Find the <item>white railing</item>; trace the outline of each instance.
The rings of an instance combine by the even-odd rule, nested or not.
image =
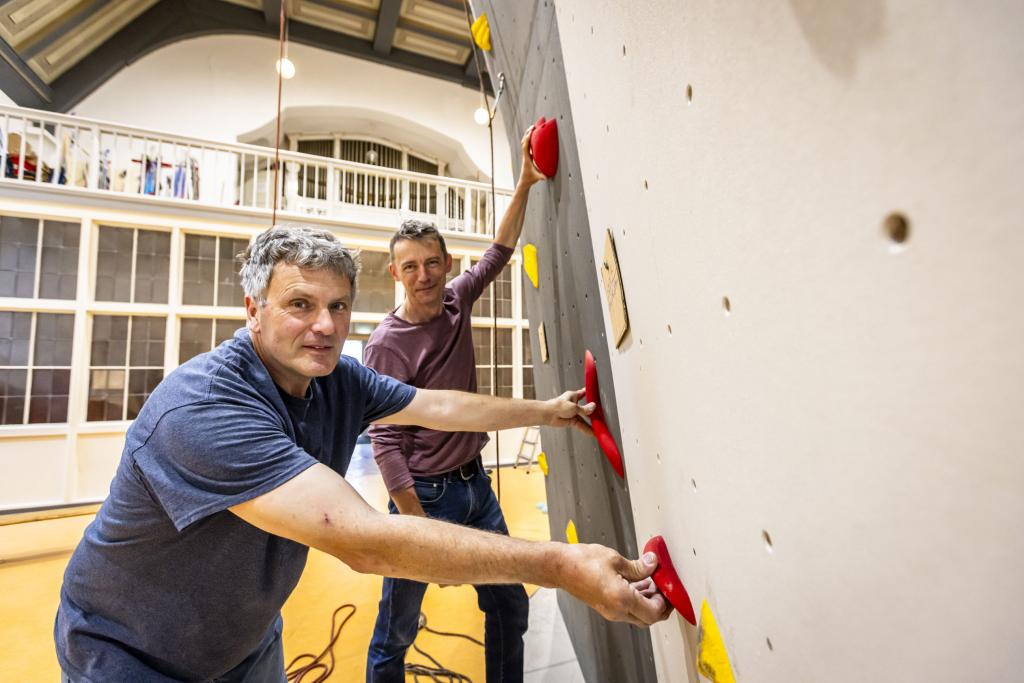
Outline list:
[[[222,143],[36,110],[0,105],[0,184],[52,185],[85,192],[175,201],[221,208],[233,207],[270,213],[277,193],[278,213],[291,218],[308,215],[394,227],[400,217],[421,217],[435,222],[440,229],[486,235],[490,233],[491,217],[490,186],[482,183],[404,171],[281,150],[282,171],[275,182],[275,154],[270,148],[242,144]],[[494,193],[498,221],[506,209],[512,192],[501,188]]]

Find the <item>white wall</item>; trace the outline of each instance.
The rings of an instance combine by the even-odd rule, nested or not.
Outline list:
[[[176,43],[158,50],[129,65],[73,109],[82,116],[223,141],[236,141],[239,135],[272,122],[276,113],[277,77],[274,67],[279,52],[276,41],[252,36],[209,36]],[[472,113],[480,106],[479,92],[457,84],[293,43],[289,48],[289,57],[296,65],[296,77],[283,83],[282,108],[335,107],[376,111],[412,121],[461,142],[469,158],[486,174],[490,173],[488,130],[475,124]],[[500,118],[495,125],[495,180],[499,186],[511,187],[513,182],[508,142]]]
[[[1022,84],[1024,6],[1017,2],[955,3],[924,0],[817,3],[810,0],[769,0],[753,3],[556,0],[556,8],[581,169],[581,182],[599,268],[606,228],[614,232],[632,330],[620,348],[608,348],[639,545],[661,533],[698,609],[706,598],[719,624],[739,683],[808,682],[1022,680],[1024,539],[1024,391],[1023,232],[1024,94]],[[694,683],[694,629],[676,616],[651,630],[660,681]],[[896,246],[882,228],[890,212],[903,212],[912,225],[908,242]]]
[[[0,91],[0,104],[7,105],[15,105],[16,103],[8,96],[2,91]]]

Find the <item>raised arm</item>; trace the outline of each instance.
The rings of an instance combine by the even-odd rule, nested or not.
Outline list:
[[[391,424],[414,425],[442,431],[488,431],[536,425],[563,427],[574,426],[588,435],[593,433],[585,418],[595,410],[595,404],[578,405],[586,393],[583,389],[566,392],[560,396],[546,401],[511,399],[458,391],[418,389],[413,401],[402,410],[376,421],[377,424]]]
[[[319,463],[266,494],[231,508],[233,513],[262,530],[321,550],[337,557],[356,571],[437,583],[526,583],[563,588],[598,611],[604,618],[643,625],[666,618],[670,609],[662,597],[651,590],[649,581],[645,581],[655,569],[656,561],[628,560],[609,548],[597,545],[532,542],[416,516],[382,514],[371,508],[339,474]]]
[[[494,241],[499,244],[511,248],[515,247],[522,231],[530,187],[546,178],[534,165],[529,152],[529,141],[532,130],[532,125],[526,132],[521,142],[521,152],[522,163],[519,178],[511,201],[503,217]]]

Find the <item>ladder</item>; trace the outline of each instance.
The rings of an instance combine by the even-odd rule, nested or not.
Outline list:
[[[513,468],[517,468],[521,464],[527,465],[528,472],[534,462],[540,438],[539,426],[531,426],[525,428],[516,458],[513,464]]]

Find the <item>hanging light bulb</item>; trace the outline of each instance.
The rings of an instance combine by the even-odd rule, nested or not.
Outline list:
[[[474,115],[474,119],[477,124],[483,126],[487,125],[489,123],[490,117],[487,109],[482,106],[475,110]]]
[[[369,148],[365,154],[365,159],[367,163],[372,165],[377,163],[378,155],[377,151],[373,148]]]
[[[290,79],[294,77],[296,69],[294,64],[287,56],[282,59],[279,59],[276,63],[276,69],[283,79]]]

